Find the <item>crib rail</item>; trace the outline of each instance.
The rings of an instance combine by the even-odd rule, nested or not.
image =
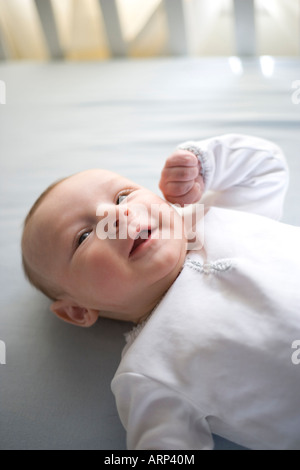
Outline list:
[[[166,55],[229,55],[250,56],[267,54],[274,55],[300,55],[300,0],[234,0],[144,0],[0,0],[0,59],[104,59],[110,57],[138,57]]]

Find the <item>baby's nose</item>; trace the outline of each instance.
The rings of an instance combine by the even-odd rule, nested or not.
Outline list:
[[[128,237],[128,226],[134,224],[135,214],[133,210],[128,208],[125,204],[121,206],[116,206],[112,204],[100,204],[97,208],[96,214],[99,218],[99,222],[97,226],[97,232],[98,238],[104,239],[109,238],[113,239],[120,238],[124,239]]]

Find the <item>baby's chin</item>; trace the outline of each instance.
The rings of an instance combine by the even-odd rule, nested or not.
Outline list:
[[[161,241],[162,245],[161,249],[159,253],[157,253],[157,259],[153,259],[153,262],[156,262],[156,269],[154,275],[156,278],[156,282],[160,282],[164,283],[168,278],[172,283],[172,280],[175,280],[182,268],[187,252],[187,241],[183,238],[178,239],[164,240]]]

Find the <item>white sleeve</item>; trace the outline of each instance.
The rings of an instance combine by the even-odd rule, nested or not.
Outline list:
[[[198,142],[187,142],[179,146],[180,149],[188,150],[196,154],[200,161],[202,169],[206,193],[203,201],[211,205],[236,209],[252,212],[278,220],[282,214],[284,199],[288,185],[288,167],[282,151],[276,144],[260,138],[236,134],[230,134]]]
[[[204,417],[200,415],[193,405],[170,389],[159,383],[138,374],[130,373],[122,373],[113,379],[112,388],[115,397],[120,418],[127,432],[127,446],[129,450],[212,450],[214,445],[213,438],[207,422]]]

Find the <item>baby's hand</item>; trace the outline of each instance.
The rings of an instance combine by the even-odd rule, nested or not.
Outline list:
[[[177,150],[168,158],[162,171],[159,187],[167,201],[168,201],[174,204],[176,203],[181,205],[194,203],[200,200],[204,190],[204,182],[201,174],[201,165],[197,157],[191,152],[183,150]]]

